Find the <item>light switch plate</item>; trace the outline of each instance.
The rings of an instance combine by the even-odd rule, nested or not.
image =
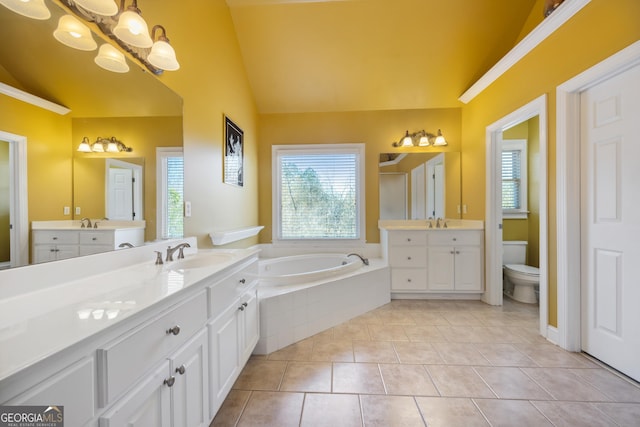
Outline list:
[[[64,206],[63,209],[63,215],[70,215],[70,207],[68,206]]]
[[[184,210],[184,216],[187,217],[191,217],[191,202],[189,201],[185,201]]]

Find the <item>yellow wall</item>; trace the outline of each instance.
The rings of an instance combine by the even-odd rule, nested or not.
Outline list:
[[[549,268],[549,324],[557,326],[556,220],[556,171],[556,128],[555,87],[636,41],[640,38],[640,2],[636,0],[593,0],[565,24],[462,109],[462,127],[463,201],[468,207],[467,219],[484,219],[485,203],[485,141],[486,127],[543,94],[548,96],[548,144]]]
[[[9,157],[9,143],[0,140],[0,263],[10,261],[10,238],[9,234],[10,218],[10,200]]]
[[[266,226],[260,237],[260,242],[270,242],[272,235],[272,189],[271,150],[273,145],[347,143],[365,143],[365,165],[366,241],[370,243],[379,242],[379,232],[377,224],[379,215],[378,182],[378,173],[379,153],[387,152],[460,151],[460,109],[434,109],[432,110],[406,110],[332,113],[284,114],[261,115],[259,124],[260,132],[259,159],[259,194],[260,224]],[[450,145],[436,149],[431,147],[394,148],[391,144],[401,138],[407,129],[411,132],[423,129],[435,133],[440,128]]]
[[[124,160],[144,158],[144,207],[143,218],[146,222],[145,241],[151,241],[156,239],[156,147],[182,147],[182,117],[125,117],[123,118],[86,118],[73,120],[73,134],[74,158],[79,159],[96,158],[103,159],[107,157]],[[77,169],[82,166],[75,161],[74,180],[75,189],[74,194],[74,207],[78,206],[82,208],[80,217],[101,218],[105,216],[105,204],[104,191],[100,191],[97,198],[95,188],[104,189],[104,163],[100,164],[99,169],[92,169],[94,180],[100,183],[91,189],[86,185],[90,178],[82,174],[87,172],[87,168]],[[81,153],[74,150],[85,135],[93,142],[99,136],[107,138],[113,136],[134,150],[117,154]]]

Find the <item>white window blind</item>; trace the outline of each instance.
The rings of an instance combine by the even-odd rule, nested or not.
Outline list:
[[[333,151],[314,146],[308,150],[290,150],[282,149],[277,155],[278,187],[274,194],[278,208],[277,223],[274,227],[278,231],[278,240],[352,240],[361,238],[360,222],[361,202],[360,153],[356,150],[339,150]]]
[[[522,208],[521,203],[521,150],[504,150],[502,153],[502,210],[516,210]]]
[[[183,157],[167,157],[167,202],[167,238],[178,238],[183,237],[183,212],[184,200]]]

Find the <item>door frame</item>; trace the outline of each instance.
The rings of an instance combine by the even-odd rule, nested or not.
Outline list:
[[[540,211],[540,222],[539,231],[540,251],[539,320],[539,330],[541,335],[553,341],[555,340],[555,329],[548,326],[548,223],[547,190],[547,96],[544,94],[490,125],[486,129],[486,199],[485,248],[485,262],[486,288],[481,300],[492,305],[503,305],[502,282],[502,215],[500,166],[501,158],[502,136],[503,131],[517,124],[537,116],[539,117],[540,159],[539,169],[540,187],[539,201]]]
[[[580,96],[583,91],[640,64],[640,41],[638,41],[558,86],[556,90],[556,150],[557,168],[556,173],[557,203],[557,291],[558,345],[569,351],[581,351],[581,303],[580,188],[581,183],[580,146]]]
[[[9,158],[10,168],[9,172],[11,181],[10,190],[10,222],[12,225],[10,232],[10,263],[12,267],[28,265],[29,261],[28,195],[27,184],[27,137],[0,131],[0,139],[9,142]]]

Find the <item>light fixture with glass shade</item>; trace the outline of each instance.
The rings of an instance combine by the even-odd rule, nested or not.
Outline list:
[[[98,137],[94,143],[90,143],[89,138],[85,136],[77,149],[78,152],[93,153],[110,153],[129,152],[133,151],[131,147],[127,147],[125,144],[118,140],[113,136],[110,138],[106,138]]]
[[[64,15],[59,19],[58,26],[53,34],[56,39],[67,46],[80,50],[87,51],[95,50],[97,48],[97,44],[93,38],[90,29],[84,24],[76,18],[70,15]]]
[[[119,73],[125,73],[130,70],[123,53],[110,44],[105,42],[100,48],[97,55],[94,60],[97,65],[106,70]]]
[[[163,70],[172,71],[178,70],[180,66],[176,58],[175,52],[173,48],[169,43],[169,40],[166,36],[166,31],[164,27],[160,25],[155,25],[152,30],[152,40],[155,40],[147,59],[152,65]],[[156,30],[161,30],[161,33],[156,41],[155,35]]]
[[[79,146],[78,145],[77,151],[87,153],[92,151],[90,143],[88,137],[84,137],[82,141]]]
[[[85,10],[104,16],[113,16],[117,14],[119,10],[118,6],[114,0],[74,0],[75,4]]]
[[[147,24],[141,15],[141,11],[137,6],[137,0],[133,0],[131,5],[124,11],[119,16],[117,25],[113,29],[113,34],[120,40],[125,43],[136,47],[145,48],[149,48],[153,46],[153,41],[149,35],[149,32]],[[123,0],[121,5],[125,5]]]
[[[417,131],[412,133],[406,131],[404,136],[398,141],[392,143],[392,147],[410,147],[417,146],[421,147],[434,146],[446,146],[448,144],[439,128],[437,135],[432,133],[427,132],[424,130]]]
[[[10,10],[21,15],[34,19],[42,20],[46,20],[50,18],[51,14],[49,10],[46,6],[43,0],[0,0],[0,3]]]

